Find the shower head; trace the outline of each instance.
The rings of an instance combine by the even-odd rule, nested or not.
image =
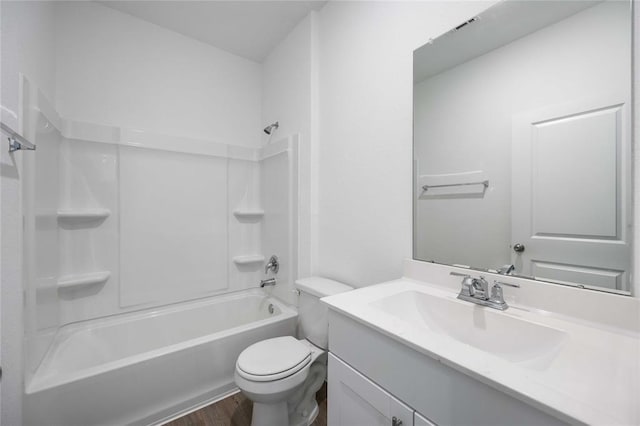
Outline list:
[[[276,122],[269,125],[262,130],[268,135],[271,135],[272,131],[278,128],[279,126],[279,122],[276,121]]]

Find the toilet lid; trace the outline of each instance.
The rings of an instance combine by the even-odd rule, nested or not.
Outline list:
[[[270,381],[279,379],[293,374],[305,367],[310,362],[311,356],[311,352],[309,346],[290,336],[285,336],[265,340],[254,344],[250,346],[241,353],[237,361],[237,367],[238,373],[249,380],[260,381]]]

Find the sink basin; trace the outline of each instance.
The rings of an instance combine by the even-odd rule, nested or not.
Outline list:
[[[374,301],[369,305],[380,310],[415,327],[426,329],[437,334],[447,336],[455,340],[512,362],[528,364],[531,368],[546,368],[567,337],[564,331],[508,315],[504,313],[450,297],[434,295],[417,291],[406,291]]]

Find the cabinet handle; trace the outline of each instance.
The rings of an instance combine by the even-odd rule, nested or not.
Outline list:
[[[403,422],[396,417],[392,417],[392,426],[402,426]]]

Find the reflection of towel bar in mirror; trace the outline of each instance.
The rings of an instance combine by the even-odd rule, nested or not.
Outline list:
[[[483,185],[486,189],[489,185],[489,181],[488,180],[484,180],[484,181],[475,182],[463,183],[446,184],[432,185],[423,185],[422,188],[424,191],[428,191],[428,190],[433,188],[448,187],[462,186],[477,185]]]

